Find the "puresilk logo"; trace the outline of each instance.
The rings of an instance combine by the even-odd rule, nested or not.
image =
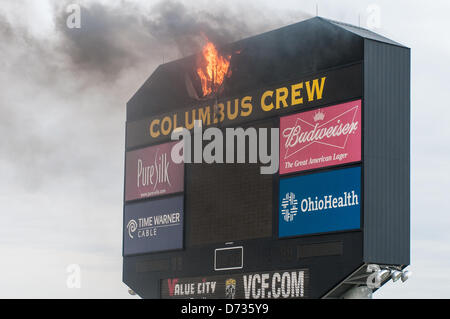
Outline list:
[[[169,173],[169,167],[170,163],[167,159],[167,154],[165,153],[159,155],[159,149],[155,152],[155,156],[153,164],[146,166],[143,165],[143,160],[139,157],[137,164],[137,188],[153,185],[153,190],[155,190],[158,185],[166,183],[167,185],[171,186],[170,178]]]
[[[136,221],[133,219],[132,219],[128,222],[127,226],[128,234],[131,239],[135,238],[134,237],[133,234],[137,229],[138,225]]]

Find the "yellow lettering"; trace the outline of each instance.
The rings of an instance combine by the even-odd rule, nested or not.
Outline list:
[[[252,96],[247,96],[243,98],[241,102],[241,108],[248,110],[245,112],[241,111],[241,115],[242,117],[246,117],[250,115],[252,112],[252,105],[251,100],[252,102]]]
[[[225,107],[223,103],[219,103],[218,106],[220,117],[219,121],[222,122],[224,121],[225,117],[225,112],[224,114]]]
[[[214,123],[216,124],[219,122],[217,121],[223,122],[225,118],[225,114],[224,111],[225,107],[223,103],[219,103],[215,109],[216,110],[218,111],[218,114],[220,114],[220,118],[218,120],[217,117],[217,113],[215,110],[214,115]]]
[[[273,94],[274,92],[270,90],[269,90],[265,92],[264,93],[261,98],[261,107],[263,110],[264,111],[271,111],[274,107],[273,102],[269,103],[271,104],[266,104],[266,101],[267,97],[273,97]]]
[[[279,109],[280,107],[280,102],[282,103],[284,108],[286,108],[288,105],[287,101],[286,101],[288,97],[288,89],[285,87],[281,87],[276,90],[276,109]]]
[[[231,113],[231,101],[227,101],[227,115],[229,120],[234,120],[238,115],[238,113],[239,99],[235,99],[234,104],[234,113]]]
[[[185,127],[189,130],[190,130],[194,127],[194,123],[195,119],[196,111],[194,108],[192,111],[192,120],[193,121],[189,122],[189,111],[186,111],[185,114]]]
[[[177,119],[177,115],[176,112],[173,116],[173,131],[175,131],[178,127]]]
[[[159,131],[155,131],[154,129],[155,125],[159,125],[160,120],[158,119],[156,119],[152,121],[150,125],[150,134],[152,138],[157,138],[160,134],[160,132]]]
[[[310,101],[310,102],[314,100],[314,95],[318,96],[317,97],[316,99],[318,100],[322,99],[323,90],[326,77],[322,77],[320,87],[319,86],[319,79],[314,79],[313,82],[312,87],[311,89],[310,81],[306,82],[307,93],[308,97],[308,101]]]
[[[291,104],[292,106],[300,104],[303,104],[303,99],[301,96],[301,90],[303,87],[303,82],[297,84],[295,84],[291,86]]]
[[[171,120],[169,116],[167,116],[163,118],[161,122],[161,133],[162,131],[163,135],[169,135],[172,129],[172,125]],[[164,124],[168,123],[167,130],[165,127],[166,125]]]
[[[201,119],[203,124],[209,126],[210,124],[210,108],[208,105],[205,109],[205,110],[202,108],[199,109],[199,119]]]

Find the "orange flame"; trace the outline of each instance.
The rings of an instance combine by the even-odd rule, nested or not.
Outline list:
[[[206,96],[212,93],[216,93],[219,88],[222,84],[226,76],[229,76],[229,70],[231,55],[225,56],[221,56],[212,42],[208,41],[204,47],[203,47],[201,56],[197,63],[197,73],[201,81],[203,96]]]

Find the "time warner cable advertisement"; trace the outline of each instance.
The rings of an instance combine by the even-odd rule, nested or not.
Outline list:
[[[168,316],[219,317],[255,315],[275,318],[283,307],[297,307],[313,299],[449,299],[450,221],[445,211],[449,183],[447,146],[450,135],[446,97],[450,42],[445,35],[450,7],[446,1],[376,1],[284,0],[280,1],[88,0],[4,1],[0,5],[0,79],[4,89],[0,91],[2,144],[0,163],[2,198],[0,299],[147,299],[152,308],[165,306]]]

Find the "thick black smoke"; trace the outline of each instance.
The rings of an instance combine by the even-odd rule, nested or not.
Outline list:
[[[11,29],[9,24],[6,20],[1,14],[0,17],[0,36],[4,39],[9,39],[12,35]]]
[[[97,161],[107,153],[121,151],[110,156],[119,167],[123,157],[122,152],[124,114],[126,102],[158,65],[199,51],[204,42],[203,35],[220,45],[269,30],[306,17],[300,12],[293,16],[281,13],[276,16],[272,10],[269,17],[265,10],[241,3],[239,7],[212,5],[201,9],[191,2],[181,2],[176,0],[162,1],[144,9],[135,2],[122,1],[115,5],[102,1],[81,1],[81,29],[69,29],[66,23],[71,13],[66,9],[74,0],[54,1],[51,11],[55,28],[46,36],[36,36],[23,21],[10,18],[15,16],[20,17],[20,12],[2,19],[2,8],[0,7],[0,84],[4,89],[0,95],[0,133],[4,136],[0,158],[0,170],[4,169],[12,179],[28,190],[36,190],[46,183],[60,180],[81,183],[97,180],[92,176],[105,170],[104,175],[115,176],[118,190],[122,182],[120,169],[111,172],[99,166]]]
[[[143,10],[125,1],[119,6],[108,6],[98,3],[93,3],[87,6],[82,6],[81,13],[81,29],[71,29],[66,26],[67,14],[63,5],[57,15],[57,28],[62,36],[61,50],[70,57],[74,67],[79,71],[98,72],[104,76],[104,80],[111,80],[118,76],[123,69],[136,67],[143,64],[158,64],[198,52],[204,43],[204,36],[219,45],[234,41],[285,24],[287,20],[275,15],[266,16],[263,9],[250,7],[244,8],[223,7],[215,5],[202,9],[187,5],[175,0],[157,2],[148,10]],[[307,16],[299,11],[294,19],[301,20]]]

